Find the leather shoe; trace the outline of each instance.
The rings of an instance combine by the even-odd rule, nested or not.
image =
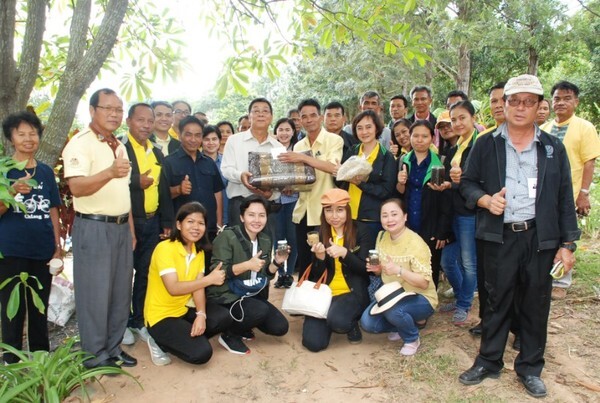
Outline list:
[[[101,361],[96,364],[92,365],[88,364],[89,361],[84,362],[84,366],[88,369],[92,369],[99,368],[103,367],[116,368],[120,369],[122,367],[120,365],[116,363],[114,359],[108,359]]]
[[[513,341],[512,348],[516,351],[520,351],[521,349],[521,339],[520,335],[516,334]]]
[[[532,396],[537,398],[541,397],[545,397],[547,394],[546,386],[545,385],[541,378],[537,376],[529,375],[524,376],[518,375],[519,379],[524,386],[528,394]]]
[[[125,367],[135,367],[137,364],[137,359],[136,359],[130,355],[123,351],[118,355],[116,356],[111,358],[111,360],[117,364],[117,365]]]
[[[474,365],[471,368],[464,372],[459,376],[459,380],[462,384],[467,385],[473,385],[481,383],[484,379],[489,377],[496,379],[500,376],[500,372],[493,371],[489,370],[482,366]]]
[[[480,321],[477,325],[469,329],[469,333],[472,335],[477,336],[481,336],[482,332],[482,326]]]

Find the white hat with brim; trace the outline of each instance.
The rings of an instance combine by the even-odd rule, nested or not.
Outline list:
[[[538,78],[535,76],[527,74],[525,74],[515,77],[509,79],[504,88],[504,95],[507,96],[519,93],[530,93],[543,96],[544,92],[543,88]]]
[[[414,292],[406,292],[399,282],[395,281],[394,282],[388,283],[384,285],[375,292],[375,298],[377,302],[370,310],[370,315],[375,315],[380,314],[393,307],[394,305],[407,296],[416,295]]]

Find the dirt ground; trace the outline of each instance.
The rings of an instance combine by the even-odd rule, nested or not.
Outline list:
[[[290,316],[290,332],[284,337],[267,336],[257,331],[256,340],[247,343],[253,352],[245,357],[226,352],[213,338],[214,355],[208,364],[201,366],[190,365],[174,357],[170,366],[158,367],[152,364],[147,346],[138,340],[134,346],[123,348],[138,359],[138,365],[128,371],[141,385],[126,376],[104,377],[90,387],[92,402],[258,402],[359,401],[382,402],[409,400],[417,402],[478,401],[508,402],[532,400],[517,380],[512,367],[516,352],[512,350],[512,335],[509,339],[504,359],[506,364],[499,380],[487,379],[479,385],[467,387],[460,384],[456,377],[471,365],[479,347],[479,340],[468,334],[468,326],[458,327],[451,325],[451,315],[436,313],[421,334],[422,347],[416,357],[406,358],[397,353],[402,342],[390,342],[385,335],[363,334],[362,345],[349,345],[345,335],[333,335],[330,346],[325,352],[312,353],[303,348],[300,341],[303,318]],[[599,402],[600,396],[600,300],[590,295],[553,303],[550,320],[545,369],[542,375],[548,388],[547,402]],[[279,307],[285,290],[271,289],[271,300]],[[69,401],[80,401],[77,391]],[[477,318],[472,315],[469,325],[477,323]],[[67,326],[65,335],[75,331]]]

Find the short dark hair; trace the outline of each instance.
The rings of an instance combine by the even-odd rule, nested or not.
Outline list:
[[[331,101],[333,102],[329,102],[324,108],[325,111],[332,109],[341,109],[342,113],[342,115],[345,115],[345,109],[343,105],[340,102],[336,101]]]
[[[356,127],[361,120],[366,117],[370,117],[374,123],[376,127],[376,138],[379,139],[383,131],[384,127],[383,123],[377,114],[372,110],[366,110],[361,112],[355,116],[352,122],[352,126],[353,136],[358,139],[357,131]]]
[[[554,92],[557,90],[572,91],[578,99],[580,91],[577,85],[567,81],[559,81],[558,83],[554,84],[551,90],[551,96],[553,96]]]
[[[434,128],[432,124],[427,120],[417,120],[410,126],[409,131],[412,136],[412,134],[414,129],[418,127],[426,127],[429,131],[432,137],[432,139],[435,135]]]
[[[432,90],[428,86],[422,85],[416,85],[418,86],[414,86],[410,91],[409,95],[412,100],[413,95],[415,92],[426,91],[430,99],[431,97],[432,99]]]
[[[245,114],[247,115],[243,115],[238,118],[238,125],[243,121],[241,120],[248,119],[249,119],[249,115]]]
[[[385,200],[381,203],[380,208],[387,204],[392,203],[396,204],[401,210],[404,214],[407,214],[406,202],[402,199],[398,198],[390,198]]]
[[[277,130],[280,125],[284,123],[288,123],[291,127],[293,132],[290,143],[290,147],[294,147],[293,146],[298,140],[297,136],[296,135],[296,127],[294,122],[293,119],[289,118],[280,118],[275,124],[273,132],[275,136],[277,134]]]
[[[42,124],[39,118],[34,114],[30,112],[24,111],[12,113],[3,120],[2,126],[4,135],[8,140],[12,142],[12,134],[13,130],[17,129],[23,122],[33,127],[37,132],[39,137],[41,138],[43,130]]]
[[[200,203],[196,201],[192,201],[181,206],[177,212],[175,220],[176,222],[173,226],[169,239],[172,241],[178,241],[182,243],[184,242],[181,233],[176,224],[177,222],[181,223],[190,215],[196,213],[202,214],[205,221],[207,220],[207,212],[205,207]],[[212,250],[212,246],[208,238],[208,230],[205,230],[205,232],[200,240],[196,244],[196,249],[199,250],[208,251]]]
[[[220,128],[220,126],[227,125],[230,127],[232,133],[235,133],[235,130],[232,123],[228,121],[219,121],[216,125],[217,128]]]
[[[257,103],[266,103],[268,106],[270,110],[271,115],[273,112],[272,103],[271,105],[270,101],[263,97],[259,97],[254,99],[250,102],[248,109],[249,114],[250,113],[253,105]]]
[[[491,86],[488,91],[488,96],[490,96],[493,90],[501,89],[503,90],[506,84],[506,81],[500,81],[502,82],[498,82]]]
[[[115,91],[109,88],[102,88],[93,93],[91,97],[90,98],[89,105],[95,108],[97,107],[99,102],[100,94],[109,95],[116,95]]]
[[[193,124],[194,123],[200,125],[201,128],[204,129],[204,122],[203,122],[194,116],[193,115],[189,115],[181,119],[178,126],[180,133],[182,133],[185,126],[189,124]]]
[[[164,106],[172,110],[174,109],[172,104],[168,102],[164,101],[155,101],[150,104],[153,110],[154,109],[158,106]]]
[[[207,125],[203,127],[203,137],[208,135],[212,133],[215,133],[219,139],[220,140],[222,139],[222,135],[220,130],[218,127],[218,126],[211,125]]]
[[[128,119],[132,118],[135,113],[136,109],[139,107],[146,107],[150,109],[154,114],[154,110],[150,104],[139,102],[141,103],[136,103],[131,106],[128,111],[128,115],[127,117]]]
[[[451,112],[455,109],[458,108],[462,108],[468,111],[471,116],[475,116],[475,109],[473,105],[470,101],[463,101],[465,100],[455,103],[450,106],[449,112]]]
[[[244,198],[240,206],[240,215],[244,215],[245,211],[249,208],[250,205],[254,203],[258,203],[262,204],[265,209],[266,213],[268,214],[270,210],[270,203],[263,197],[259,195],[254,194]]]
[[[172,102],[173,108],[175,104],[181,103],[185,104],[188,108],[191,114],[192,108],[191,106],[187,101],[183,100],[176,100]]]
[[[398,146],[398,154],[402,153],[401,152],[401,145],[398,141],[394,133],[395,126],[396,127],[400,125],[403,125],[410,130],[410,129],[412,122],[409,120],[405,118],[401,118],[394,121],[390,130],[391,130],[391,139],[392,143]]]
[[[312,106],[317,108],[318,113],[321,114],[321,106],[319,102],[315,99],[313,98],[309,98],[301,101],[298,106],[298,111],[301,111],[304,107],[308,106]]]
[[[408,100],[403,94],[399,94],[391,97],[390,102],[398,99],[403,101],[404,105],[404,107],[407,107],[409,104]]]
[[[299,110],[295,108],[291,109],[287,112],[287,117],[290,118],[292,114],[297,113],[299,114]]]
[[[458,90],[452,90],[447,94],[446,99],[447,100],[452,97],[459,97],[463,100],[467,100],[469,99],[467,95],[464,91]]]
[[[369,91],[364,92],[360,99],[360,104],[362,104],[364,100],[368,98],[372,98],[377,97],[379,101],[379,104],[381,104],[381,97],[379,93],[378,92],[373,90],[369,90]]]

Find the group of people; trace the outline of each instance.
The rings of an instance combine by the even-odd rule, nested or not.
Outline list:
[[[535,76],[522,75],[490,88],[490,110],[497,125],[487,130],[476,121],[474,106],[462,91],[449,92],[445,111],[436,117],[431,111],[432,93],[427,86],[416,86],[409,92],[414,112],[408,118],[409,100],[401,94],[390,100],[391,121],[384,125],[380,94],[369,90],[360,99],[361,111],[346,125],[345,108],[337,101],[323,107],[314,99],[303,100],[271,129],[274,108],[266,98],[254,98],[236,128],[228,121],[210,125],[205,114],[191,115],[192,107],[185,101],[132,104],[127,113],[127,134],[119,139],[114,134],[123,121],[123,101],[110,89],[97,90],[90,99],[91,124],[68,141],[62,156],[75,210],[73,229],[73,262],[77,315],[82,347],[89,355],[86,366],[134,366],[138,361],[123,350],[120,344],[133,344],[136,336],[148,344],[155,365],[170,364],[169,353],[195,365],[207,362],[213,353],[208,338],[219,335],[218,342],[231,353],[243,355],[251,351],[245,343],[255,337],[254,329],[279,337],[289,332],[286,316],[269,301],[269,284],[276,276],[275,288],[290,288],[295,272],[316,281],[324,274],[333,296],[327,319],[304,317],[301,344],[315,353],[328,347],[333,332],[347,335],[349,343],[361,343],[361,329],[402,341],[401,355],[414,356],[421,343],[419,331],[438,307],[438,285],[442,271],[452,286],[455,301],[439,307],[440,312],[451,312],[453,324],[466,324],[476,289],[479,293],[481,322],[470,333],[481,337],[481,348],[474,365],[458,378],[468,386],[499,375],[509,330],[520,340],[515,369],[529,394],[539,397],[547,393],[541,378],[552,283],[550,267],[561,260],[564,276],[554,276],[568,286],[579,232],[575,215],[590,213],[589,192],[595,158],[600,155],[600,141],[592,124],[574,115],[580,90],[572,83],[560,82],[550,90],[556,119],[547,122],[543,87]],[[51,169],[35,159],[43,127],[35,115],[20,113],[9,116],[2,128],[15,149],[14,159],[26,164],[9,172],[16,199],[25,203],[27,211],[0,206],[0,282],[24,270],[38,277],[43,285],[42,300],[47,304],[51,278],[45,266],[50,258],[61,256],[57,207],[61,205]],[[277,151],[280,162],[306,164],[314,169],[316,180],[308,189],[254,187],[249,166],[248,153]],[[5,317],[10,286],[0,291],[3,342],[20,349],[25,304],[14,321]],[[48,350],[46,315],[29,312],[30,349]],[[336,173],[352,156],[367,160],[371,173],[339,181]],[[14,363],[15,357],[5,351],[4,361]]]

